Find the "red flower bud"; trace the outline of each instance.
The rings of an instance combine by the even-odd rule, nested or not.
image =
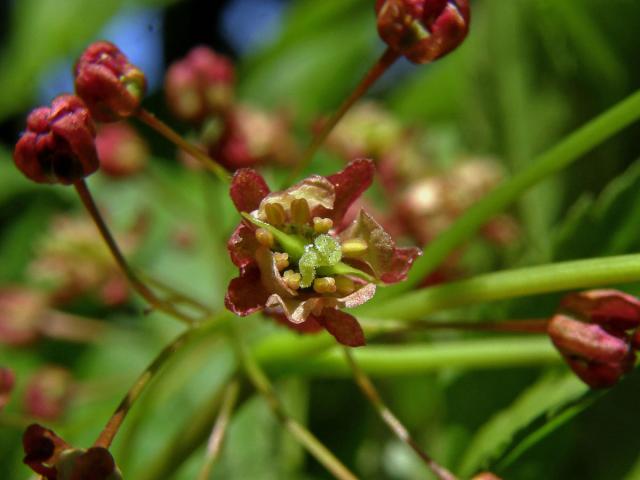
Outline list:
[[[635,362],[635,352],[637,332],[640,325],[640,300],[625,293],[613,290],[594,290],[567,295],[561,302],[561,308],[565,313],[556,314],[549,323],[548,332],[552,341],[575,373],[592,388],[605,388],[615,385],[621,377],[632,369]]]
[[[146,165],[149,155],[149,149],[143,138],[138,134],[134,128],[125,123],[115,123],[102,126],[98,129],[98,133],[96,139],[96,146],[99,156],[101,171],[111,177],[118,178],[127,177],[141,171]]]
[[[470,17],[470,12],[468,0],[377,0],[376,7],[378,32],[383,40],[388,44],[390,48],[407,57],[410,61],[421,64],[435,60],[445,55],[460,45],[468,33]]]
[[[129,61],[127,57],[112,42],[100,41],[92,44],[85,50],[78,60],[74,68],[76,92],[86,103],[95,119],[104,122],[110,122],[130,116],[138,109],[146,90],[146,80],[143,72]]]
[[[53,100],[51,108],[43,107],[33,110],[27,120],[27,129],[17,143],[14,152],[14,161],[19,170],[28,178],[39,183],[55,183],[70,184],[89,175],[97,170],[99,163],[94,142],[95,136],[95,128],[85,104],[77,97],[72,95],[62,95]]]
[[[193,122],[200,122],[213,113],[224,111],[230,105],[233,95],[233,87],[235,76],[234,67],[230,60],[205,46],[200,46],[192,49],[185,58],[172,64],[166,73],[165,84],[167,103],[174,114],[183,120]]]

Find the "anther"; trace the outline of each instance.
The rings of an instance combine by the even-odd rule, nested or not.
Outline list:
[[[347,256],[352,255],[357,255],[365,253],[368,249],[368,245],[364,240],[360,239],[351,239],[353,240],[348,240],[342,243],[341,248],[343,255]]]
[[[311,217],[309,205],[306,199],[302,198],[294,199],[291,205],[291,215],[293,223],[300,225],[304,225],[308,223]]]
[[[289,266],[288,255],[287,253],[283,253],[277,252],[275,253],[274,254],[274,258],[276,266],[276,267],[280,272],[282,271]]]
[[[353,293],[356,287],[354,281],[350,278],[346,276],[339,276],[335,278],[335,283],[336,289],[339,293],[343,295],[347,295]]]
[[[333,226],[333,221],[329,218],[313,217],[313,224],[315,233],[320,234],[326,234]]]
[[[264,207],[265,213],[267,217],[268,223],[276,227],[284,224],[286,220],[286,212],[281,204],[271,202],[273,203],[267,203]]]
[[[332,293],[336,292],[336,282],[334,278],[330,277],[324,277],[320,278],[316,278],[313,283],[313,288],[316,292],[321,294],[328,293]]]
[[[263,228],[258,228],[255,232],[255,238],[261,245],[270,249],[274,247],[275,241],[273,234],[267,230]]]
[[[300,287],[300,283],[302,278],[300,274],[295,272],[292,270],[286,270],[283,275],[283,279],[286,284],[290,289],[294,290],[298,290]]]

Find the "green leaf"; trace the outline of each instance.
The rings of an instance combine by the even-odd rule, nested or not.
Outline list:
[[[508,452],[519,455],[543,436],[559,426],[569,413],[578,413],[573,408],[577,399],[588,396],[589,389],[571,373],[565,374],[549,373],[522,393],[511,405],[494,416],[479,430],[471,442],[462,460],[459,473],[466,478],[475,472],[487,467]],[[525,431],[525,440],[520,443]]]

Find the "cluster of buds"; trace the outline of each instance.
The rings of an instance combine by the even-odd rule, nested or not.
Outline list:
[[[635,352],[640,346],[640,301],[635,297],[616,290],[593,290],[568,295],[562,300],[559,312],[549,321],[548,330],[550,338],[567,363],[580,379],[593,388],[606,388],[615,385],[621,377],[632,369],[635,363]]]
[[[30,265],[29,272],[33,280],[46,283],[52,287],[52,302],[56,304],[66,304],[81,296],[91,293],[96,295],[99,300],[107,305],[115,306],[125,303],[129,296],[129,288],[125,276],[114,263],[108,249],[101,241],[98,231],[87,217],[58,216],[53,219],[49,230],[39,243],[38,254]],[[120,246],[126,254],[134,251],[140,240],[139,224],[134,226],[130,231],[117,236]]]
[[[23,408],[25,413],[32,417],[50,421],[58,419],[63,415],[73,395],[74,389],[74,382],[71,373],[63,367],[51,365],[47,365],[38,369],[27,381],[23,401]]]
[[[75,65],[75,85],[77,95],[62,95],[54,99],[50,107],[41,107],[32,111],[27,120],[27,128],[16,145],[14,152],[14,161],[19,170],[28,178],[39,183],[58,183],[69,185],[79,181],[95,172],[100,164],[95,142],[96,130],[93,121],[109,122],[128,117],[138,110],[146,88],[146,81],[143,73],[129,61],[125,55],[114,45],[108,42],[95,42],[87,48]],[[126,172],[131,170],[131,159],[127,158]],[[113,162],[113,156],[106,159],[107,169]],[[123,165],[119,164],[113,171],[122,172]],[[126,155],[131,157],[131,150]]]
[[[377,0],[375,7],[377,18],[378,33],[391,49],[403,55],[412,62],[421,64],[433,61],[447,54],[460,45],[467,35],[469,27],[470,15],[468,0]]]
[[[285,317],[290,323],[298,325],[308,322],[323,327],[341,343],[352,346],[364,345],[364,336],[356,318],[339,310],[360,305],[373,297],[377,283],[394,283],[404,279],[414,260],[421,252],[416,248],[398,248],[388,233],[363,210],[348,227],[343,221],[347,210],[372,182],[375,167],[370,160],[355,160],[342,171],[328,177],[312,176],[284,191],[271,193],[263,178],[254,170],[244,169],[237,172],[232,181],[231,197],[245,221],[240,224],[229,241],[228,247],[232,261],[240,269],[240,276],[231,281],[225,300],[226,307],[240,316],[263,310],[275,316]]]
[[[23,446],[25,454],[24,463],[45,480],[79,480],[83,479],[102,480],[122,480],[122,475],[109,451],[103,447],[95,446],[88,449],[74,448],[52,431],[37,424],[32,424],[26,430],[23,436]]]

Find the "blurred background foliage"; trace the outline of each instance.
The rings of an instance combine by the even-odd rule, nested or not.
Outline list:
[[[290,111],[300,140],[308,139],[310,121],[333,110],[384,48],[376,34],[371,0],[173,0],[111,0],[107,2],[24,0],[1,2],[0,21],[0,282],[5,285],[29,282],[28,267],[54,215],[81,210],[69,189],[31,185],[12,166],[11,151],[29,109],[72,87],[70,67],[90,40],[104,38],[114,41],[149,74],[151,91],[145,105],[186,133],[186,127],[169,119],[161,90],[164,68],[197,44],[206,43],[238,60],[239,98],[264,107]],[[516,171],[565,135],[633,91],[640,83],[637,38],[640,4],[633,0],[563,2],[548,0],[474,0],[471,35],[456,53],[431,66],[416,67],[400,61],[371,92],[406,125],[423,129],[436,162],[449,164],[462,156],[489,156],[501,159],[507,172]],[[463,477],[487,465],[508,479],[640,479],[637,402],[640,378],[636,372],[603,396],[591,394],[561,366],[495,370],[449,370],[376,379],[386,399],[429,452]],[[528,192],[513,210],[522,225],[523,237],[517,246],[489,257],[479,240],[469,247],[464,263],[470,272],[637,251],[640,243],[636,220],[640,211],[639,128],[637,124],[596,149],[562,174]],[[89,181],[117,230],[130,228],[143,211],[149,228],[132,261],[217,308],[232,270],[222,241],[237,220],[221,186],[179,166],[172,147],[140,127],[152,146],[153,158],[146,175],[119,184],[97,174]],[[51,423],[63,437],[78,445],[90,444],[135,378],[179,328],[162,315],[141,316],[136,302],[111,309],[88,297],[69,306],[70,312],[107,321],[110,327],[98,342],[81,345],[47,340],[29,348],[0,347],[0,363],[17,371],[18,389],[0,420],[0,471],[4,480],[26,479],[29,472],[22,466],[20,400],[27,379],[41,364],[54,363],[67,367],[80,384],[63,417]],[[221,339],[205,338],[177,356],[143,396],[126,423],[113,450],[127,478],[195,478],[203,457],[203,445],[160,477],[149,476],[189,438],[181,432],[206,414],[207,399],[229,376],[234,356]],[[364,478],[411,479],[429,476],[413,454],[388,433],[349,379],[329,374],[311,378],[301,375],[278,378],[278,388],[290,411]],[[237,412],[215,479],[325,479],[328,475],[281,430],[260,398],[251,398]],[[549,316],[559,297],[551,295],[453,311],[453,318],[503,319]],[[334,170],[340,161],[323,151],[309,169],[322,174]],[[257,319],[238,320],[258,337],[277,329]],[[178,248],[172,238],[185,225],[195,239],[189,248]],[[436,340],[444,335],[423,335],[399,341]]]

